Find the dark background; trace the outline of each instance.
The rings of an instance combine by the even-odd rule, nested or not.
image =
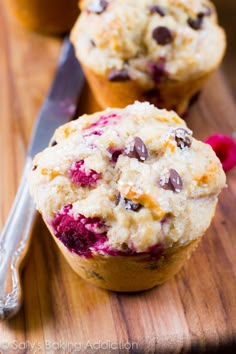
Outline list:
[[[225,28],[227,36],[227,51],[223,63],[223,69],[226,75],[228,81],[233,93],[235,101],[236,99],[236,0],[213,0],[216,6],[218,11],[219,21],[221,25]]]

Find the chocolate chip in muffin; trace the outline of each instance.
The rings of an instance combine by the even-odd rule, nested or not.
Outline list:
[[[52,147],[56,146],[58,144],[56,140],[53,140],[50,145]]]
[[[134,150],[136,153],[138,159],[143,162],[144,161],[148,158],[148,152],[145,144],[141,138],[139,137],[135,137],[134,142]]]
[[[200,12],[202,13],[199,13],[195,19],[193,18],[188,18],[188,20],[187,21],[190,27],[195,30],[200,30],[202,27],[204,17],[204,13]]]
[[[116,200],[116,205],[117,205],[122,201],[124,202],[124,206],[126,210],[139,211],[142,206],[141,204],[137,203],[135,203],[131,200],[127,198],[123,198],[119,192]]]
[[[128,210],[134,211],[136,212],[140,210],[141,209],[142,205],[138,203],[134,203],[132,200],[125,198],[124,197],[125,209]]]
[[[160,45],[165,45],[170,44],[173,40],[173,36],[171,30],[164,26],[158,26],[153,30],[152,35],[153,39]]]
[[[35,165],[32,167],[32,171],[35,171],[38,167],[39,166]]]
[[[170,169],[169,174],[170,172],[170,175],[169,180],[175,192],[180,193],[183,187],[183,185],[182,180],[178,173],[175,169]]]
[[[134,139],[134,143],[131,149],[126,149],[124,153],[125,155],[131,158],[137,158],[139,161],[144,162],[148,157],[148,151],[145,144],[141,138],[139,137],[135,137]]]
[[[178,128],[174,130],[175,138],[176,144],[177,142],[177,147],[181,148],[179,149],[184,149],[186,147],[190,148],[192,143],[191,135],[189,131],[183,128]]]
[[[148,6],[148,8],[149,9],[151,13],[157,13],[162,17],[163,17],[167,14],[166,13],[162,7],[158,5],[152,5]]]
[[[87,8],[89,12],[93,13],[100,14],[105,11],[108,5],[108,2],[104,0],[95,0],[87,7],[89,8]]]
[[[121,82],[130,80],[130,77],[128,71],[126,69],[116,70],[115,69],[111,71],[110,72],[108,76],[108,80],[114,82]]]
[[[123,152],[123,149],[117,148],[113,148],[109,150],[109,154],[111,154],[111,161],[116,163],[119,157]]]
[[[177,193],[179,193],[182,191],[183,187],[183,183],[181,178],[177,171],[174,169],[170,169],[168,174],[161,176],[159,184],[160,184],[161,188],[168,190],[171,190]]]
[[[91,47],[95,48],[96,46],[96,45],[93,39],[90,39],[90,41]]]

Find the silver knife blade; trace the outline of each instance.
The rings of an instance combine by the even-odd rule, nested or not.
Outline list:
[[[79,63],[75,55],[73,46],[67,36],[64,40],[55,77],[51,87],[45,99],[40,111],[36,122],[28,152],[28,156],[32,157],[47,146],[50,139],[56,128],[70,120],[74,117],[76,111],[78,99],[82,90],[84,83],[84,76]]]
[[[54,80],[47,96],[39,113],[35,126],[27,156],[20,184],[12,207],[4,227],[0,236],[0,319],[6,319],[14,315],[19,309],[22,302],[22,291],[20,279],[20,266],[24,258],[29,247],[31,230],[35,216],[35,208],[34,203],[30,195],[27,182],[27,178],[32,167],[32,160],[34,155],[46,147],[55,129],[60,125],[65,123],[75,116],[77,104],[84,82],[84,76],[78,61],[75,57],[73,48],[68,38],[66,38],[63,43],[62,50]]]

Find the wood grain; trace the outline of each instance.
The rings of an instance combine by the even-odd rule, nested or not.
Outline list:
[[[62,257],[40,218],[36,222],[33,232],[33,237],[26,265],[22,274],[24,301],[22,308],[16,317],[4,323],[0,323],[0,353],[4,342],[8,349],[4,352],[29,353],[33,352],[30,347],[34,345],[35,352],[67,352],[77,348],[79,352],[155,353],[206,352],[215,350],[222,353],[235,352],[236,330],[236,268],[235,264],[236,244],[235,240],[236,232],[235,204],[236,200],[236,168],[227,175],[228,188],[222,192],[214,220],[197,251],[179,274],[175,278],[164,285],[147,292],[132,294],[118,294],[95,288],[78,277],[69,267]],[[60,49],[60,40],[25,32],[8,15],[2,1],[0,1],[0,46],[1,50],[0,61],[0,149],[1,153],[0,166],[0,228],[3,225],[15,194],[24,162],[25,153],[35,118],[52,79]],[[217,73],[209,82],[196,105],[191,109],[187,122],[197,138],[202,139],[214,132],[221,132],[229,134],[236,130],[236,107],[222,73]],[[86,87],[79,103],[79,113],[89,113],[99,109],[90,91]]]

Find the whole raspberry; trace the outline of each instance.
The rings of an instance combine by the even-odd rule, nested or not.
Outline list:
[[[235,166],[236,166],[236,143],[232,137],[226,135],[220,134],[216,134],[209,136],[205,141],[205,143],[209,144],[215,152],[217,156],[220,160],[222,164],[222,166],[225,172],[226,172],[230,170]]]

